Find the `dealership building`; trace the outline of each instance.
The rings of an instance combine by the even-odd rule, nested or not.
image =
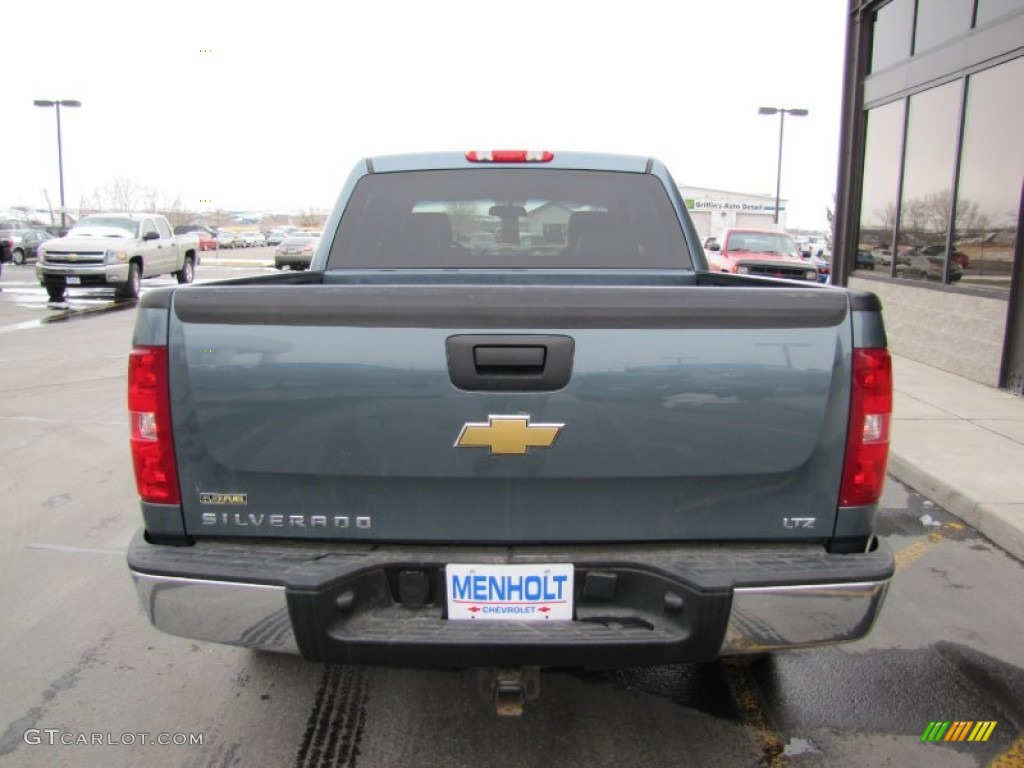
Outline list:
[[[689,213],[702,241],[710,237],[718,237],[724,229],[736,227],[756,229],[785,230],[785,200],[780,200],[778,225],[774,223],[775,205],[775,195],[741,193],[715,189],[680,185],[679,189]]]
[[[898,354],[1016,394],[1024,394],[1024,309],[1021,226],[1024,215],[1024,0],[849,0],[833,282],[874,292],[882,299],[890,348]]]

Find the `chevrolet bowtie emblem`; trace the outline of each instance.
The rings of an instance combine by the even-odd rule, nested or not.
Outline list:
[[[529,448],[551,447],[555,441],[564,425],[559,423],[541,424],[530,424],[529,416],[512,416],[490,415],[488,423],[465,423],[453,447],[487,447],[491,455],[526,455]]]

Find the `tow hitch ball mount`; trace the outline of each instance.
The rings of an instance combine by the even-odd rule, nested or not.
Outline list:
[[[500,716],[522,716],[525,702],[537,699],[540,691],[540,667],[519,667],[517,668],[485,668],[477,670],[478,689],[483,699],[494,702],[496,714]]]

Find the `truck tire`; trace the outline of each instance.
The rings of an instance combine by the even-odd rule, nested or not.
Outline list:
[[[192,256],[186,256],[181,270],[175,274],[178,284],[187,284],[193,282],[194,276],[194,262]]]
[[[24,264],[25,260],[25,255],[23,249],[17,247],[12,253],[12,263],[16,265],[20,265]]]
[[[127,281],[117,290],[116,294],[117,298],[124,299],[137,299],[139,295],[141,287],[141,276],[139,263],[134,261],[129,264],[129,272]]]
[[[50,302],[58,303],[63,302],[66,291],[66,284],[63,280],[57,281],[55,280],[51,281],[49,280],[45,282],[45,286]]]

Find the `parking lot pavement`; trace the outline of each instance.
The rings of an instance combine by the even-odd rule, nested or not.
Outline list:
[[[5,264],[0,275],[0,334],[50,323],[59,322],[94,313],[135,309],[136,300],[115,300],[112,289],[96,288],[69,289],[63,302],[57,303],[50,302],[46,293],[35,278],[34,264],[18,265]],[[237,249],[238,253],[252,252],[250,258],[216,259],[208,256],[217,252],[204,253],[202,265],[197,267],[195,277],[196,283],[264,273],[273,267],[272,251],[268,258],[262,252],[271,252],[271,248]],[[168,275],[142,280],[142,294],[157,288],[177,285],[176,279]]]

